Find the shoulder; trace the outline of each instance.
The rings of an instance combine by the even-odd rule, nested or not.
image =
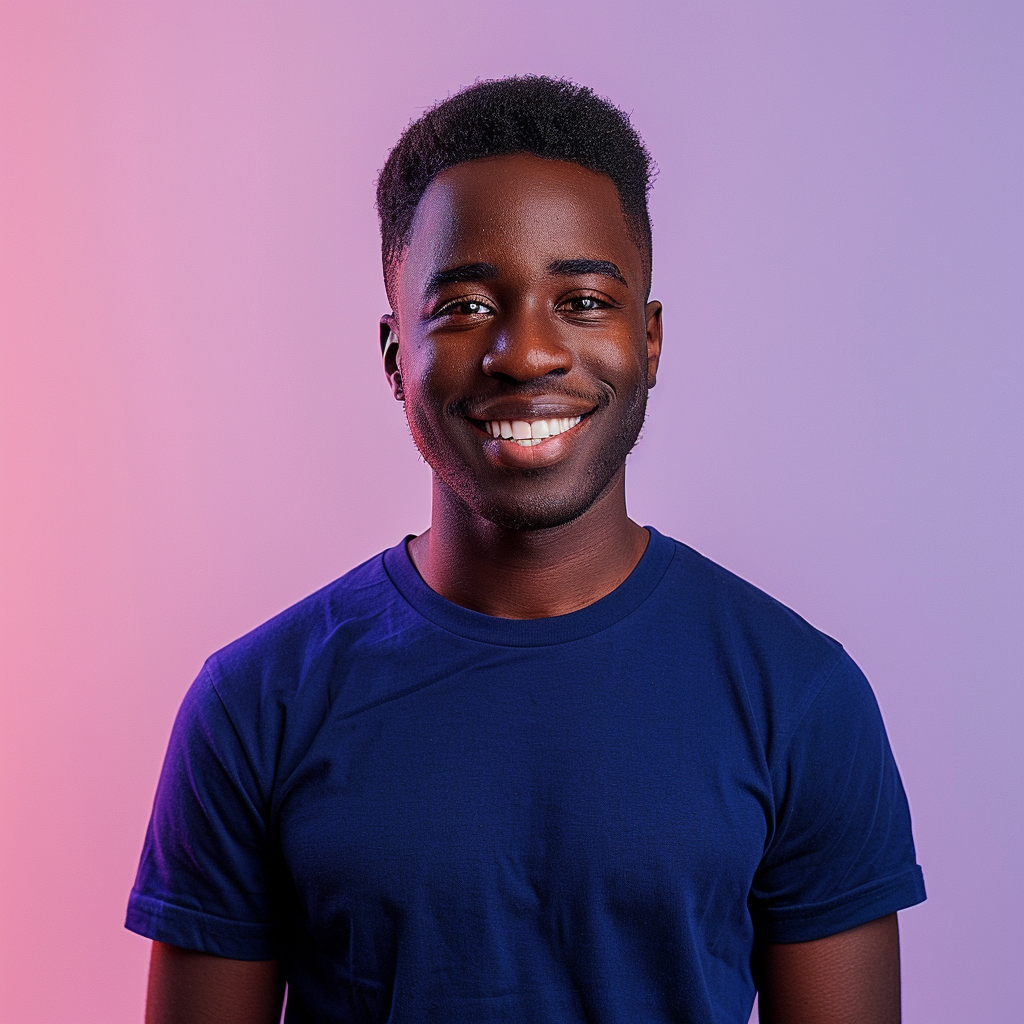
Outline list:
[[[776,655],[789,659],[795,657],[836,662],[843,650],[840,643],[812,625],[798,613],[764,591],[678,540],[669,540],[674,548],[674,556],[666,576],[666,582],[681,606],[685,606],[691,616],[707,628],[714,629],[722,640],[729,640],[742,648],[755,647],[768,656]]]
[[[326,650],[337,645],[340,635],[373,631],[375,623],[395,601],[396,593],[383,567],[383,553],[379,553],[212,654],[205,663],[203,673],[219,696],[229,707],[235,703],[286,697],[298,689]]]
[[[766,732],[790,732],[830,679],[847,680],[855,686],[863,679],[840,643],[774,597],[680,541],[670,540],[674,547],[673,558],[664,582],[665,599],[680,616],[680,631],[686,631],[693,646],[713,662],[734,689],[738,690],[753,717],[761,722],[762,737],[767,740]]]
[[[252,796],[253,806],[265,806],[283,772],[301,762],[304,751],[327,719],[337,694],[331,689],[339,674],[336,670],[360,645],[373,648],[377,637],[395,631],[394,624],[405,608],[384,568],[382,552],[209,656],[183,700],[175,720],[168,756],[170,767],[188,765],[186,775],[202,775],[207,780],[221,778],[225,772]]]

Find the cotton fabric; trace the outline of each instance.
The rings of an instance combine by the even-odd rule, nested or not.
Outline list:
[[[288,979],[287,1023],[358,1022],[746,1022],[755,994],[750,961],[755,940],[795,943],[834,934],[924,900],[906,800],[871,687],[841,646],[773,599],[686,546],[649,529],[649,546],[631,575],[612,593],[581,611],[546,619],[512,620],[483,615],[448,602],[423,583],[403,541],[212,656],[184,699],[171,736],[126,925],[153,939],[230,958],[280,960]]]

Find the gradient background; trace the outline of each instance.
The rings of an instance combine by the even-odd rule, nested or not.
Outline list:
[[[662,169],[653,196],[656,295],[667,307],[664,370],[630,474],[631,511],[765,588],[844,643],[873,681],[909,795],[930,901],[901,915],[908,1024],[1021,1021],[1021,696],[1022,128],[1024,5],[1018,2],[749,3],[397,2],[88,2],[3,3],[0,60],[2,119],[2,598],[0,1022],[117,1024],[141,1019],[148,942],[121,927],[161,760],[176,706],[207,654],[428,521],[428,479],[380,370],[376,320],[385,309],[373,200],[374,175],[403,126],[429,104],[477,78],[524,72],[565,74],[594,87],[630,111]]]

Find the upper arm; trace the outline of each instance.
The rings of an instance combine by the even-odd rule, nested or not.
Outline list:
[[[892,914],[834,935],[806,942],[767,944],[763,950],[759,984],[759,1017],[762,1024],[900,1024],[900,971],[897,914]]]
[[[184,698],[169,741],[138,872],[130,899],[126,924],[131,929],[151,939],[177,947],[244,961],[271,960],[278,955],[279,947],[273,900],[276,879],[268,830],[267,767],[259,754],[260,740],[250,735],[260,714],[250,709],[232,719],[209,671],[205,668]]]
[[[920,902],[925,896],[922,875],[916,862],[908,804],[875,698],[865,677],[844,653],[786,737],[782,737],[769,753],[773,807],[768,842],[751,887],[751,910],[760,939],[766,943],[801,944],[840,934]]]
[[[275,960],[248,961],[223,958],[154,941],[151,956],[145,1020],[148,1024],[279,1024],[285,988]]]

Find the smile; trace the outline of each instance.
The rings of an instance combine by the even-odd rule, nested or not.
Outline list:
[[[530,421],[522,420],[499,420],[477,421],[481,429],[496,439],[511,440],[523,447],[533,446],[567,431],[580,423],[583,417],[578,415],[569,417],[542,419]]]

